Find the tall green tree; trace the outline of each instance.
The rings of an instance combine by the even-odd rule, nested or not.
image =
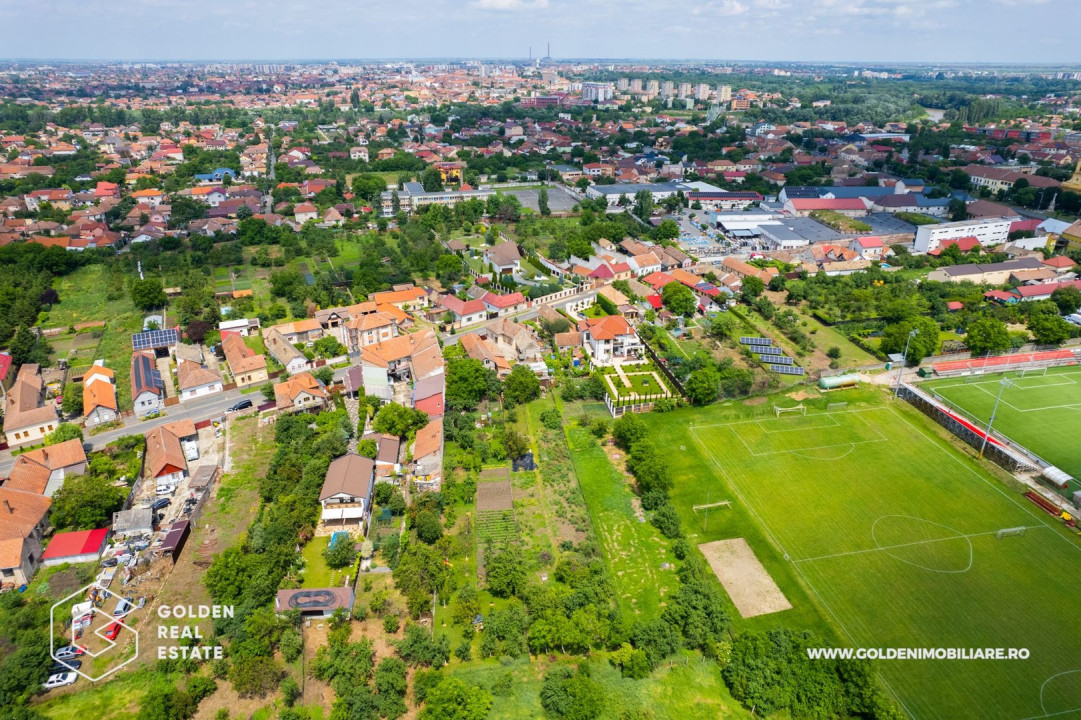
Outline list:
[[[964,342],[973,356],[1002,353],[1009,349],[1011,344],[1008,330],[1004,322],[994,317],[986,316],[980,318],[969,324]]]

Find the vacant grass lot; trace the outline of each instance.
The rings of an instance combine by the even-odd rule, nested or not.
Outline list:
[[[1049,369],[1046,375],[1021,377],[1015,372],[1008,373],[1013,385],[1004,389],[993,427],[1076,478],[1081,479],[1081,445],[1076,441],[1081,424],[1081,373],[1075,367]],[[920,386],[936,393],[971,417],[984,422],[988,421],[1000,388],[999,382],[1003,375],[983,375],[967,383],[964,378],[950,378],[927,383]]]
[[[674,568],[675,560],[667,546],[667,542],[651,524],[639,521],[632,503],[635,499],[630,487],[613,465],[594,437],[582,426],[571,426],[566,428],[573,464],[592,519],[594,529],[618,594],[617,600],[630,617],[647,619],[657,616],[663,606],[665,596],[678,586]],[[660,567],[667,562],[671,569],[664,570]]]
[[[1047,716],[1081,718],[1081,673],[1077,673],[1081,638],[1059,624],[1074,613],[1070,580],[1081,571],[1081,545],[945,440],[939,428],[906,404],[885,405],[884,394],[864,389],[829,396],[828,401],[850,401],[848,411],[773,418],[765,405],[749,408],[731,403],[701,411],[649,416],[655,437],[664,437],[682,452],[671,454],[677,486],[672,496],[690,533],[697,530],[703,540],[744,536],[794,606],[792,611],[737,622],[737,626],[768,627],[771,620],[803,628],[818,610],[845,645],[867,647],[1028,647],[1032,657],[1026,661],[882,661],[880,675],[913,718],[976,718],[1011,720]],[[704,517],[688,506],[707,501],[731,499],[732,509],[711,511],[707,531]],[[1024,536],[995,539],[997,529],[1028,526]]]

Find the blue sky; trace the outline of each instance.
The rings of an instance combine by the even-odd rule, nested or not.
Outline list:
[[[0,56],[26,58],[133,59],[240,59],[430,57],[524,57],[530,44],[537,55],[551,41],[553,57],[678,58],[802,61],[854,60],[859,61],[1081,63],[1081,52],[1074,41],[1081,10],[1081,0],[693,0],[681,3],[640,0],[329,0],[309,3],[299,0],[0,0]]]

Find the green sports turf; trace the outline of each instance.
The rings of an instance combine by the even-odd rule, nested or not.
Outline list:
[[[703,502],[708,487],[714,500],[732,498],[735,508],[713,515],[724,530],[703,532],[695,541],[744,535],[794,606],[793,610],[753,619],[803,626],[801,615],[812,602],[836,630],[842,644],[871,648],[909,647],[1028,648],[1032,657],[1023,661],[881,661],[879,668],[883,680],[912,718],[1015,720],[1042,717],[1081,719],[1081,633],[1076,631],[1076,579],[1081,573],[1081,546],[1021,497],[1009,491],[937,435],[930,422],[909,406],[875,400],[851,411],[728,422],[709,422],[709,412],[665,414],[653,432],[668,432],[670,445],[683,447],[698,472],[678,474],[673,499],[687,523],[701,522],[688,505]],[[1026,526],[1025,535],[997,539],[997,529]],[[754,520],[741,523],[738,518],[745,511]]]
[[[1020,377],[1018,372],[1006,373],[1013,385],[1002,390],[1002,398],[994,424],[995,429],[1081,481],[1081,445],[1077,441],[1077,429],[1081,427],[1081,370],[1075,367],[1050,368],[1045,375]],[[996,374],[969,378],[948,378],[921,384],[921,388],[932,391],[971,417],[983,422],[989,420],[1004,375]]]

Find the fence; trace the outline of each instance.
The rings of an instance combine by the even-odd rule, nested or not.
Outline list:
[[[996,431],[987,433],[971,420],[936,396],[908,384],[902,384],[898,392],[899,396],[972,447],[977,448],[984,447],[984,455],[994,462],[1010,472],[1025,472],[1042,471],[1048,464],[1021,446],[1017,445]]]
[[[661,370],[661,371],[676,389],[682,397],[687,398],[687,393],[683,385],[674,375],[668,367],[666,363],[662,361],[654,349],[647,343],[643,341],[643,346],[655,366]]]

